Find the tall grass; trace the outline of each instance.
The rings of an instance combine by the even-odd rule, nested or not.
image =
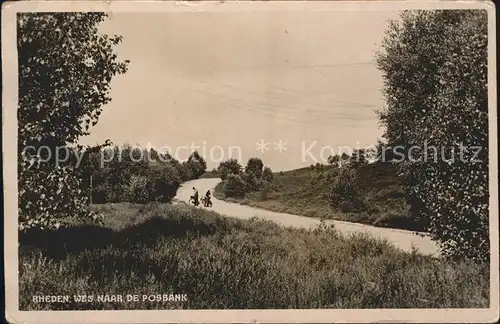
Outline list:
[[[39,252],[20,255],[20,306],[22,310],[61,309],[157,309],[180,308],[198,309],[335,308],[386,308],[487,307],[489,298],[488,268],[466,263],[453,264],[414,253],[404,253],[394,248],[386,242],[359,235],[344,237],[333,229],[319,228],[313,231],[282,228],[275,224],[256,220],[245,221],[222,217],[214,213],[181,205],[152,204],[146,206],[127,204],[115,204],[99,207],[106,215],[105,226],[99,227],[77,224],[71,228],[51,232],[31,231],[20,236],[21,244],[38,247]],[[188,302],[121,302],[59,303],[34,303],[31,297],[36,294],[72,296],[78,294],[157,294],[180,293],[188,294]]]

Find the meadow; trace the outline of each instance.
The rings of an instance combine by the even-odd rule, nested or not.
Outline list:
[[[20,282],[20,310],[179,309],[360,308],[470,308],[489,307],[489,266],[463,262],[455,263],[414,253],[406,253],[396,249],[386,242],[362,235],[342,236],[335,229],[324,226],[313,231],[283,228],[275,224],[255,219],[245,221],[224,217],[212,212],[181,204],[152,203],[145,205],[127,203],[101,204],[93,207],[104,215],[104,223],[100,226],[75,222],[69,227],[56,230],[31,230],[20,234],[19,278]],[[34,303],[31,296],[39,294],[50,295],[104,294],[187,294],[189,300],[182,302],[135,302],[41,303]]]

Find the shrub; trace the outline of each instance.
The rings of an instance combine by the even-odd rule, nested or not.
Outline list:
[[[181,181],[174,169],[170,166],[152,166],[146,174],[149,184],[149,190],[150,192],[149,201],[153,201],[170,202],[175,196],[180,185]]]
[[[238,175],[230,174],[225,181],[223,188],[224,195],[227,197],[241,198],[245,196],[246,188],[247,186],[245,182],[240,175]]]
[[[221,180],[225,180],[229,174],[236,174],[236,175],[240,174],[242,170],[242,166],[240,165],[236,159],[228,159],[228,160],[221,162],[218,167],[217,170],[221,175]]]
[[[106,183],[101,183],[94,187],[93,186],[92,195],[92,203],[97,204],[102,204],[108,201],[107,200],[106,198],[110,189],[109,185]]]
[[[247,163],[246,167],[245,168],[245,173],[254,174],[257,179],[260,179],[262,175],[264,165],[261,159],[257,158],[250,158]]]
[[[116,203],[119,202],[127,201],[129,196],[128,195],[128,185],[124,184],[124,185],[119,184],[112,187],[107,191],[106,200],[108,202]]]
[[[249,173],[245,172],[241,174],[241,177],[245,183],[246,187],[246,191],[255,191],[259,189],[259,181],[254,173]]]
[[[129,179],[128,190],[127,195],[130,202],[141,203],[147,203],[150,198],[150,184],[145,176],[134,175]]]
[[[169,166],[173,169],[175,173],[177,178],[181,181],[185,181],[190,180],[189,175],[188,177],[187,171],[184,165],[177,160],[173,158],[170,154],[165,152],[161,154],[161,160],[163,161],[162,163]]]
[[[330,155],[327,160],[328,163],[333,166],[337,167],[339,166],[340,156],[335,154],[334,155]]]
[[[201,175],[205,173],[207,166],[206,161],[201,157],[197,151],[194,151],[189,157],[187,161],[185,163],[185,167],[190,170],[189,175],[189,179],[196,179],[200,177]]]
[[[362,195],[360,193],[358,187],[358,176],[356,170],[348,168],[343,168],[335,179],[331,188],[329,198],[329,203],[332,208],[339,209],[344,212],[358,212],[364,210],[365,206]]]
[[[20,180],[21,184],[19,192],[19,229],[23,230],[28,228],[35,227],[43,228],[58,227],[62,225],[61,220],[69,216],[82,219],[87,218],[93,218],[97,216],[88,209],[88,192],[83,192],[81,180],[76,174],[75,170],[71,167],[45,167],[41,165],[30,170],[27,168],[23,170],[23,176]]]
[[[99,165],[90,167],[89,175],[91,174],[93,178],[93,203],[136,201],[130,191],[129,185],[132,176],[141,176],[146,178],[148,182],[149,201],[155,201],[170,202],[175,195],[181,182],[189,180],[194,176],[194,172],[192,168],[194,161],[181,163],[173,158],[167,153],[158,154],[155,150],[148,151],[143,150],[142,154],[144,158],[139,161],[134,161],[130,158],[139,159],[140,151],[137,147],[133,149],[128,145],[121,147],[115,146],[103,151],[106,162],[102,168]],[[101,152],[95,152],[91,160],[100,159]],[[150,154],[151,159],[146,155]],[[197,172],[201,172],[200,168]],[[144,201],[141,197],[140,201]]]
[[[187,181],[194,178],[194,174],[193,171],[190,166],[187,162],[183,162],[179,167],[179,171],[181,175],[181,179],[184,181]]]
[[[270,167],[265,167],[262,174],[262,180],[268,182],[272,182],[274,177],[273,173]]]

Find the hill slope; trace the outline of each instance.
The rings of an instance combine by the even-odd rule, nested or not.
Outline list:
[[[367,208],[360,212],[344,212],[330,206],[328,198],[332,184],[341,169],[332,166],[310,167],[284,172],[274,173],[274,179],[267,192],[262,191],[247,193],[244,199],[225,198],[222,190],[222,184],[216,187],[215,194],[217,198],[275,211],[320,218],[341,220],[368,224],[378,226],[405,229],[419,231],[423,231],[423,226],[413,221],[409,216],[409,208],[405,198],[403,184],[397,173],[396,167],[386,163],[371,163],[363,166],[358,169],[359,182],[358,186]]]

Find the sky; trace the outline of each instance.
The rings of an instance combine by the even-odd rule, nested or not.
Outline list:
[[[109,139],[116,144],[129,144],[169,151],[175,157],[183,161],[195,149],[204,156],[210,169],[229,158],[238,158],[244,165],[249,157],[258,157],[275,171],[289,170],[325,161],[330,154],[345,150],[373,145],[382,134],[375,111],[383,107],[382,87],[383,79],[373,60],[388,26],[388,19],[399,17],[396,11],[358,11],[331,12],[175,12],[153,13],[113,13],[100,27],[101,33],[123,35],[123,41],[116,49],[120,59],[130,61],[128,73],[114,77],[111,83],[111,102],[105,107],[98,123],[80,143],[93,145]]]

